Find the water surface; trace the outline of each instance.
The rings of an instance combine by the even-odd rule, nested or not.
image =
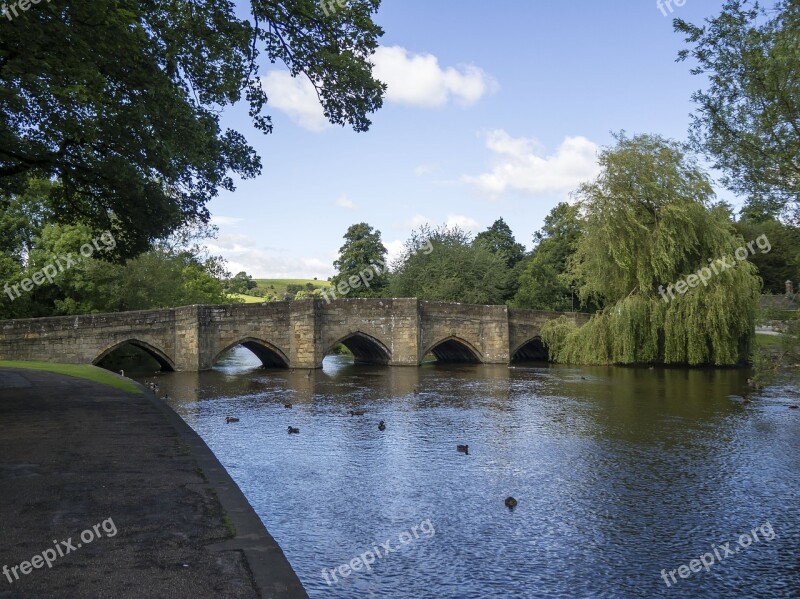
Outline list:
[[[249,351],[238,347],[212,372],[162,374],[155,377],[173,407],[205,440],[231,474],[284,551],[312,598],[392,597],[800,597],[800,410],[787,409],[800,398],[779,387],[748,405],[741,401],[746,373],[734,370],[599,368],[570,368],[545,365],[384,367],[354,366],[344,357],[327,357],[322,371],[263,370]],[[322,575],[388,541],[395,550],[370,566],[329,584]],[[740,551],[683,580],[676,571],[684,564],[728,542]],[[769,541],[763,534],[745,550],[737,540],[768,522],[775,536]],[[519,501],[513,512],[503,504],[509,494]],[[469,444],[469,456],[456,451],[456,444]],[[239,417],[240,423],[225,424],[225,416]],[[299,427],[299,435],[288,435],[287,426]],[[365,416],[349,416],[350,410],[366,410]]]

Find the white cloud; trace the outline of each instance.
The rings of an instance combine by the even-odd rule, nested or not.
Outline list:
[[[421,214],[417,214],[407,223],[409,227],[416,229],[423,225],[429,224],[429,219]]]
[[[348,209],[354,209],[356,206],[350,198],[346,194],[342,194],[342,195],[338,197],[336,201],[336,205],[341,208]]]
[[[437,56],[430,54],[413,54],[401,46],[378,47],[372,59],[374,64],[373,75],[387,84],[386,100],[426,108],[442,107],[453,99],[464,105],[474,104],[485,95],[497,91],[497,83],[488,73],[473,65],[460,65],[456,68],[452,67],[440,68]]]
[[[234,226],[242,222],[243,218],[232,217],[221,215],[211,215],[211,224],[218,226]]]
[[[386,101],[412,105],[425,108],[442,107],[452,100],[466,106],[474,104],[484,96],[497,90],[498,86],[494,78],[478,67],[471,65],[441,68],[437,57],[431,54],[413,54],[400,46],[378,47],[372,58],[374,64],[373,75],[387,84]],[[304,74],[294,78],[287,70],[272,70],[262,77],[261,83],[268,96],[270,105],[286,114],[299,126],[313,132],[320,132],[333,126],[325,116],[314,86]]]
[[[432,174],[439,170],[439,165],[435,164],[422,164],[414,167],[414,174],[419,177],[427,175]]]
[[[469,217],[462,215],[449,214],[446,223],[447,228],[451,229],[457,226],[462,230],[474,232],[475,230],[479,228],[479,223],[475,220]]]
[[[293,78],[288,71],[276,71],[268,72],[262,79],[262,84],[269,98],[269,104],[287,114],[294,122],[303,128],[315,132],[320,132],[331,126],[324,114],[315,90],[309,79],[304,74]]]
[[[228,270],[235,274],[243,270],[256,278],[305,278],[312,279],[316,277],[325,280],[334,273],[332,266],[332,261],[324,261],[317,258],[288,255],[287,251],[277,248],[260,247],[250,236],[238,234],[234,235],[224,234],[208,244],[207,248],[211,253],[223,256],[227,261]]]
[[[474,176],[463,176],[462,181],[475,187],[480,191],[489,195],[496,196],[509,191],[519,191],[533,196],[566,195],[581,183],[595,177],[599,172],[599,167],[597,162],[598,146],[583,136],[566,137],[554,154],[547,155],[536,140],[523,138],[513,138],[505,130],[492,130],[486,136],[486,146],[494,155],[494,165],[490,172]]]
[[[389,242],[384,242],[384,246],[386,247],[387,251],[387,258],[386,263],[390,265],[398,258],[402,255],[404,248],[405,242],[401,240],[394,240]]]

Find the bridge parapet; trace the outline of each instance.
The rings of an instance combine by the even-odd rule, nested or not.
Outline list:
[[[542,324],[562,313],[510,309],[506,307],[419,301],[415,299],[354,299],[326,301],[317,299],[255,304],[199,305],[171,309],[121,313],[0,321],[0,359],[57,361],[71,363],[97,363],[117,348],[128,343],[142,348],[155,358],[165,370],[196,371],[210,369],[222,353],[237,345],[244,345],[270,367],[320,368],[323,358],[340,342],[352,351],[357,361],[391,365],[419,365],[429,352],[442,361],[496,363],[507,363],[516,357],[531,357],[529,350],[519,353],[521,349],[538,338]],[[587,321],[588,315],[572,314],[580,325]]]

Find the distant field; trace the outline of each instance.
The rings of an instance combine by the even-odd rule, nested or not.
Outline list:
[[[298,285],[305,286],[308,282],[318,288],[329,287],[328,280],[299,279],[253,279],[257,284],[259,289],[264,289],[281,297],[286,291],[288,285]],[[269,287],[274,285],[274,289]]]
[[[229,294],[228,297],[238,299],[236,300],[241,300],[245,303],[259,303],[264,301],[264,298],[255,297],[242,294]]]
[[[755,337],[757,347],[766,348],[778,348],[782,346],[782,341],[780,336],[772,335],[761,334],[757,333]]]

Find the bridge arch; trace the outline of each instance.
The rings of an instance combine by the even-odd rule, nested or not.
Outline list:
[[[548,351],[547,346],[542,340],[540,335],[536,335],[518,344],[511,352],[511,361],[547,361],[548,357]]]
[[[216,363],[221,356],[235,347],[240,345],[251,351],[262,363],[265,368],[289,368],[289,360],[285,353],[276,346],[266,341],[252,337],[245,337],[230,344],[220,351],[216,353],[211,363],[212,365]]]
[[[97,365],[105,358],[118,349],[126,345],[131,345],[137,347],[145,352],[158,362],[162,370],[168,371],[172,371],[176,370],[174,361],[164,352],[158,348],[144,341],[134,338],[130,338],[120,342],[116,342],[102,351],[92,362],[93,365]]]
[[[385,365],[389,363],[391,359],[391,351],[380,341],[374,337],[360,331],[356,331],[347,334],[328,346],[325,352],[327,356],[337,345],[341,344],[348,348],[353,354],[355,363],[370,364],[378,364]]]
[[[483,363],[483,357],[480,351],[471,343],[457,336],[449,336],[449,337],[436,341],[422,353],[423,357],[432,352],[439,362],[449,363]]]

